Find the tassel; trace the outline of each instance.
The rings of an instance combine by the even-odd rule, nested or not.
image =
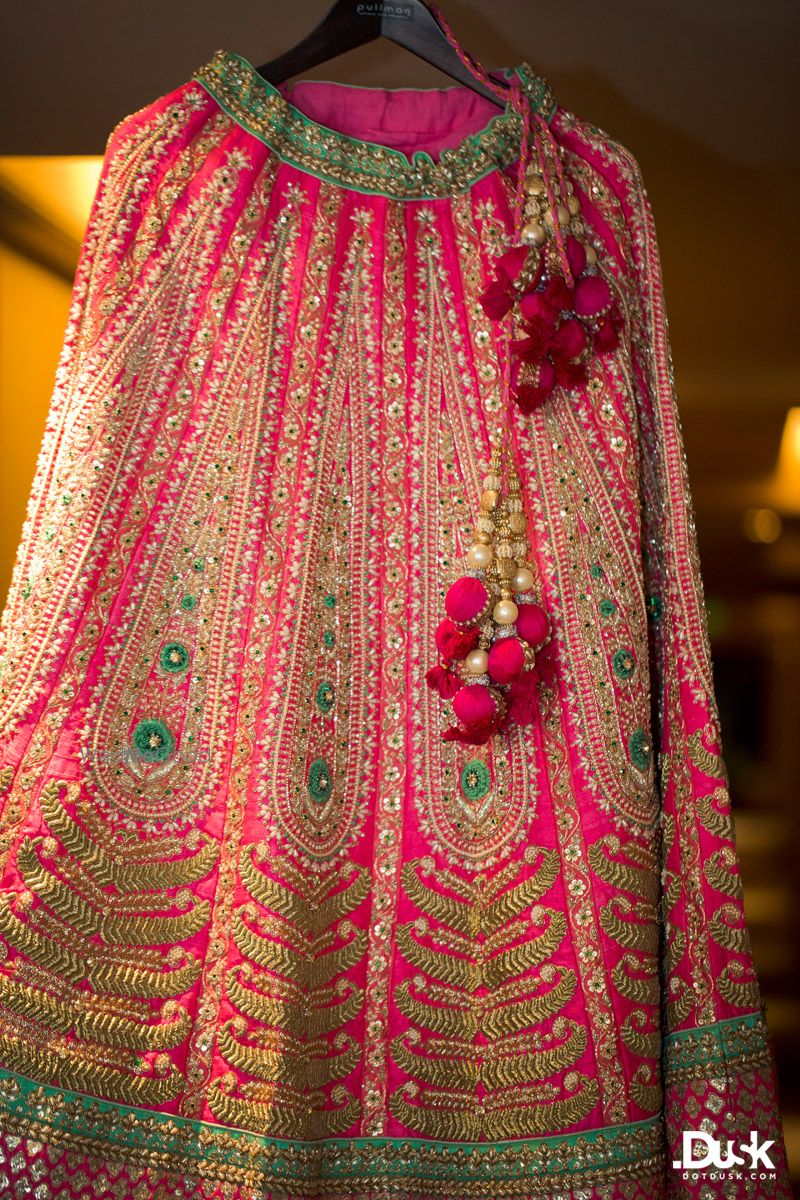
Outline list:
[[[430,6],[465,66],[519,114],[522,132],[514,208],[515,226],[511,246],[495,260],[494,276],[479,299],[488,319],[508,325],[508,351],[503,360],[504,393],[526,416],[545,404],[556,388],[575,388],[586,381],[590,355],[616,349],[623,321],[608,281],[598,272],[596,251],[586,236],[577,195],[563,171],[560,149],[545,118],[530,108],[518,74],[504,88],[462,50],[437,8]],[[512,436],[510,419],[495,437],[464,573],[446,592],[446,616],[435,631],[440,661],[426,673],[427,683],[452,707],[459,724],[446,729],[441,738],[479,746],[512,724],[527,726],[536,719],[536,654],[552,636],[551,623],[541,601],[540,581],[527,538],[521,486],[510,449],[504,454],[504,438]]]

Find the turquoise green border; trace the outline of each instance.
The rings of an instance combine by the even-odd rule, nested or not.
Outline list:
[[[165,1170],[196,1170],[205,1177],[214,1178],[214,1167],[222,1169],[227,1179],[262,1177],[274,1183],[322,1179],[334,1182],[368,1177],[374,1181],[409,1178],[456,1183],[490,1183],[524,1181],[529,1188],[531,1171],[551,1171],[556,1177],[613,1178],[631,1168],[649,1173],[661,1156],[662,1136],[661,1118],[561,1135],[500,1142],[472,1143],[441,1142],[413,1137],[335,1137],[303,1142],[274,1138],[230,1127],[110,1102],[43,1084],[0,1067],[0,1129],[47,1142],[65,1143],[90,1153],[113,1154],[115,1149],[140,1162],[153,1162]]]
[[[433,200],[467,188],[501,168],[512,164],[519,155],[519,117],[509,104],[482,129],[462,139],[458,147],[445,150],[437,161],[427,151],[417,151],[410,157],[402,150],[350,136],[311,119],[284,97],[279,89],[260,76],[252,63],[241,54],[222,49],[191,75],[232,119],[272,150],[278,158],[300,171],[348,190],[406,200]],[[551,123],[558,107],[547,82],[526,64],[504,69],[507,78],[514,72],[522,79],[531,107]],[[408,88],[380,89],[367,86],[336,84],[363,93],[386,91],[442,94],[455,88]],[[376,183],[360,186],[343,176],[357,169],[360,174],[374,173]],[[242,78],[236,83],[227,79],[230,65],[238,67]],[[303,150],[320,164],[311,170],[298,153]],[[463,172],[463,181],[455,188],[451,176],[453,172]],[[423,185],[433,178],[441,183],[438,190]],[[477,168],[476,163],[488,157],[488,165]],[[225,94],[227,88],[235,99],[235,104]]]

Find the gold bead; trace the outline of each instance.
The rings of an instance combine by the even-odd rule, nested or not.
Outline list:
[[[593,265],[597,263],[597,254],[595,248],[591,245],[586,245],[586,254],[587,262]]]
[[[571,214],[568,208],[563,205],[557,205],[557,216],[558,220],[561,225],[568,225],[571,218]]]
[[[491,534],[482,530],[478,530],[475,535],[475,540],[485,545],[491,544]]]
[[[542,224],[537,221],[528,221],[522,228],[521,233],[522,241],[531,244],[542,244],[546,238],[546,234]]]
[[[526,528],[526,519],[523,513],[512,513],[509,518],[509,522],[513,533],[523,533]]]
[[[497,506],[499,498],[499,492],[494,489],[487,489],[482,492],[481,503],[482,507],[487,510],[493,510]]]
[[[570,194],[567,198],[567,206],[570,212],[573,216],[578,214],[581,210],[580,202],[575,194]]]
[[[510,580],[516,572],[516,563],[513,557],[498,557],[496,561],[498,572],[500,578]]]

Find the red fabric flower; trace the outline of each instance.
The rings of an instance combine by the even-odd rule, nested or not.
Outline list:
[[[548,349],[555,330],[555,318],[551,316],[538,316],[526,324],[526,337],[519,339],[515,339],[510,342],[511,351],[523,361],[535,363],[544,356]]]
[[[476,626],[465,631],[460,629],[450,618],[446,618],[441,621],[436,630],[435,637],[436,646],[445,660],[464,659],[470,651],[476,647],[480,638],[480,629]]]
[[[437,692],[442,699],[451,699],[464,685],[463,681],[453,672],[449,668],[436,665],[427,671],[425,677],[426,681],[431,688]]]
[[[492,320],[502,319],[512,308],[516,295],[513,285],[525,265],[529,252],[527,244],[511,248],[499,257],[495,264],[495,277],[480,296],[479,301],[487,316]]]
[[[547,358],[543,358],[534,370],[531,381],[520,384],[517,388],[515,394],[515,401],[523,412],[529,413],[540,407],[551,393],[555,384],[555,371],[552,362]]]
[[[587,371],[585,362],[574,363],[566,360],[558,360],[555,364],[555,374],[558,385],[565,388],[571,388],[576,387],[585,382],[587,377]]]
[[[563,276],[558,275],[549,279],[543,290],[543,295],[547,304],[557,313],[564,309],[571,309],[573,302],[573,288],[569,286]]]
[[[550,342],[549,352],[555,363],[562,359],[573,359],[580,355],[585,349],[587,344],[587,336],[583,325],[576,319],[570,318],[561,321]]]

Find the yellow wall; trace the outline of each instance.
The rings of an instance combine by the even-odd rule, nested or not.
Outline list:
[[[4,605],[24,518],[55,379],[55,374],[67,322],[71,288],[64,280],[0,244],[0,596]]]

